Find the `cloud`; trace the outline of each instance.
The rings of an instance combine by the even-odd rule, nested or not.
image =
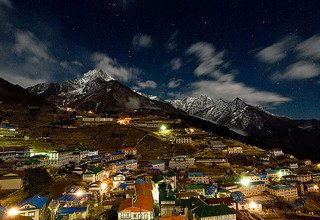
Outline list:
[[[137,49],[144,48],[146,48],[151,47],[152,43],[152,39],[150,35],[142,34],[138,34],[134,36],[132,42],[133,47]]]
[[[231,101],[235,98],[238,97],[247,102],[253,105],[262,105],[267,106],[278,105],[292,100],[291,98],[285,97],[279,94],[273,92],[263,91],[248,86],[241,82],[236,82],[235,77],[238,71],[231,69],[230,62],[225,59],[225,51],[217,51],[212,44],[204,42],[199,42],[190,46],[187,50],[187,54],[193,54],[197,56],[198,60],[198,65],[194,71],[195,75],[200,77],[205,76],[212,77],[208,80],[199,80],[190,84],[191,89],[185,94],[188,96],[197,96],[201,94],[205,94],[215,99],[221,98],[227,101]]]
[[[176,42],[176,39],[178,35],[179,31],[178,30],[176,31],[172,34],[169,37],[167,41],[164,46],[165,46],[165,47],[168,51],[172,51],[176,49],[177,49],[178,45]]]
[[[318,34],[300,43],[296,46],[296,50],[299,54],[301,57],[315,59],[320,59],[320,35]]]
[[[259,51],[256,55],[257,58],[261,61],[268,64],[272,64],[283,60],[283,59],[287,57],[288,52],[293,49],[294,45],[296,41],[296,37],[289,36],[282,39],[282,40],[278,42]]]
[[[137,86],[134,88],[138,89],[142,89],[151,88],[153,89],[157,87],[157,83],[156,82],[151,80],[148,80],[144,82],[143,81],[139,81],[137,82]]]
[[[13,8],[13,6],[10,0],[0,0],[0,7],[3,6],[9,8]]]
[[[0,73],[1,77],[2,77],[8,81],[14,84],[17,84],[25,88],[41,83],[43,83],[47,81],[47,79],[44,79],[40,77],[32,77],[32,78],[29,76],[18,75],[11,72],[5,72],[2,70],[0,70]]]
[[[116,79],[127,82],[128,81],[132,79],[135,79],[140,72],[141,71],[137,68],[133,67],[125,67],[119,64],[116,60],[111,58],[107,55],[103,53],[99,53],[97,52],[92,54],[91,59],[93,62],[96,69],[102,69]]]
[[[284,72],[285,73],[277,73],[272,75],[272,79],[275,80],[299,80],[313,78],[320,75],[320,67],[317,65],[313,63],[305,61],[299,61],[295,63],[288,66]]]
[[[189,54],[193,54],[197,56],[199,64],[197,68],[194,70],[194,74],[198,76],[207,75],[211,75],[218,78],[221,76],[217,71],[221,68],[224,63],[225,65],[224,59],[223,61],[224,53],[225,52],[217,52],[213,45],[209,43],[205,42],[199,42],[192,45],[187,49],[186,53]]]
[[[19,57],[25,55],[22,53],[27,53],[35,58],[43,60],[53,60],[50,55],[47,46],[44,42],[41,42],[33,33],[29,31],[25,31],[17,30],[15,34],[15,37],[16,41],[13,49]]]
[[[180,86],[183,81],[182,79],[178,79],[172,78],[168,83],[168,88],[175,88]]]
[[[202,94],[205,94],[212,98],[216,99],[221,98],[227,101],[231,101],[235,98],[238,97],[250,104],[255,105],[264,105],[262,106],[277,105],[291,101],[291,98],[285,97],[276,93],[265,91],[260,91],[256,89],[247,86],[243,83],[232,81],[222,81],[206,80],[202,80],[192,83],[191,86],[193,89],[190,95],[195,96]]]
[[[181,58],[177,57],[173,58],[170,62],[170,66],[172,70],[176,70],[180,69],[183,65]]]

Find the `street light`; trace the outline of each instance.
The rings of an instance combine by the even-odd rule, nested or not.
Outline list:
[[[17,216],[19,214],[18,209],[13,207],[14,208],[10,208],[7,212],[7,215],[13,217],[13,216]]]
[[[250,185],[250,181],[248,179],[244,178],[240,180],[240,183],[244,186],[249,186]]]
[[[253,201],[249,203],[249,208],[252,209],[257,209],[257,203]]]
[[[82,197],[84,193],[83,192],[82,190],[79,190],[74,194],[78,197]]]
[[[107,184],[105,183],[101,183],[100,187],[103,192],[107,187]]]
[[[166,125],[162,125],[161,124],[160,129],[162,132],[166,131],[167,128]]]

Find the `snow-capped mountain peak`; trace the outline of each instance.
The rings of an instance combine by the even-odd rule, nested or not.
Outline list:
[[[82,83],[86,83],[90,81],[94,80],[98,78],[100,78],[106,81],[115,80],[111,75],[102,70],[101,70],[93,69],[95,70],[91,70],[84,74],[82,78],[80,78],[80,81],[82,81]]]

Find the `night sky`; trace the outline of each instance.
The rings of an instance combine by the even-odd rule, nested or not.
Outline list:
[[[0,76],[13,83],[26,87],[42,82],[54,81],[58,82],[79,77],[91,69],[103,69],[121,82],[144,93],[158,96],[165,100],[205,94],[215,99],[221,98],[229,102],[237,96],[250,104],[264,106],[269,112],[294,118],[320,118],[320,1],[260,1],[166,0],[117,0],[113,1],[83,0],[46,1],[20,0],[0,0]]]

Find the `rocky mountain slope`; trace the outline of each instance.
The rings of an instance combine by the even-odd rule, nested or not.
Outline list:
[[[153,100],[138,93],[132,90],[128,87],[115,80],[107,73],[102,70],[92,70],[88,72],[81,78],[73,80],[69,80],[62,83],[44,83],[28,88],[31,92],[35,93],[43,97],[61,107],[69,107],[87,111],[89,110],[97,112],[104,112],[114,110],[148,109],[150,110],[174,112],[177,111],[171,104],[157,100]]]
[[[180,100],[170,101],[174,106],[181,109],[194,116],[208,120],[227,127],[245,136],[267,148],[278,147],[282,148],[286,152],[294,154],[303,158],[310,158],[320,160],[320,156],[313,153],[313,152],[317,152],[320,141],[320,131],[319,133],[320,123],[316,120],[303,120],[297,121],[287,118],[274,115],[266,111],[259,107],[252,106],[237,98],[230,102],[226,102],[222,100],[214,101],[209,97],[202,95],[198,97],[190,97]]]

